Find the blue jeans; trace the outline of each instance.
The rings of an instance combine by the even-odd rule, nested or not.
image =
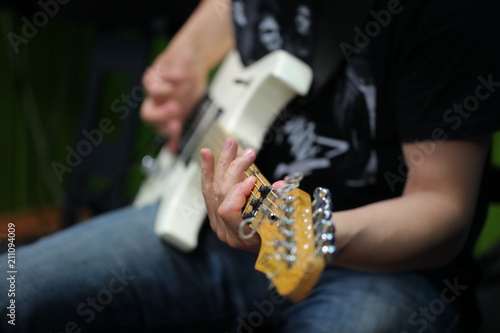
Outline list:
[[[15,326],[8,324],[5,277],[1,279],[0,317],[2,332],[231,332],[257,332],[266,326],[272,332],[313,333],[326,332],[353,333],[384,332],[453,332],[457,330],[458,315],[451,305],[441,302],[445,307],[432,306],[442,295],[426,278],[416,273],[371,274],[330,266],[324,273],[318,285],[306,300],[297,304],[290,304],[269,287],[264,275],[254,270],[255,255],[230,248],[219,241],[210,230],[203,230],[198,250],[188,254],[177,251],[160,241],[153,231],[153,223],[157,205],[140,209],[125,208],[80,224],[34,243],[17,249],[16,304]],[[5,254],[0,257],[1,272],[5,275],[7,259]]]

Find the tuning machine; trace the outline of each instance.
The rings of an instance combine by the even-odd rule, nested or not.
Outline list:
[[[303,174],[301,173],[293,173],[285,177],[284,181],[286,182],[286,185],[278,190],[278,192],[280,199],[284,200],[286,205],[290,206],[293,203],[294,199],[293,195],[289,193],[299,187],[300,183],[303,178]]]
[[[286,229],[289,230],[293,225],[294,219],[291,218],[295,211],[295,197],[291,192],[300,186],[300,182],[303,178],[303,174],[299,173],[294,173],[284,178],[286,185],[278,190],[278,197],[284,202],[277,207],[284,213],[282,219],[282,220],[286,220],[287,223],[284,223]]]
[[[303,178],[303,175],[299,173],[294,173],[284,178],[286,185],[278,190],[277,189],[278,196],[283,202],[277,207],[282,213],[278,221],[279,225],[278,229],[284,239],[278,244],[282,251],[280,254],[280,259],[286,262],[289,267],[293,265],[296,259],[295,253],[297,250],[297,244],[295,240],[296,232],[293,228],[296,219],[292,217],[295,212],[295,197],[291,192],[300,186],[300,182]]]
[[[332,260],[336,254],[337,250],[334,244],[335,242],[335,227],[332,221],[333,207],[331,192],[325,188],[317,187],[313,194],[312,211],[313,209],[312,216],[314,229],[316,234],[315,241],[317,255],[323,256],[327,262]]]

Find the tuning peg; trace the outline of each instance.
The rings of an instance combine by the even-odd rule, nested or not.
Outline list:
[[[284,180],[289,184],[295,184],[299,185],[304,176],[303,175],[302,173],[293,173],[287,176],[286,176]]]
[[[313,211],[312,216],[316,237],[315,236],[316,250],[316,254],[324,257],[326,261],[332,260],[336,253],[336,247],[334,246],[336,229],[332,221],[333,209],[333,205],[331,191],[325,188],[319,187],[314,190],[313,195],[312,209]]]
[[[315,209],[312,214],[313,223],[316,223],[323,220],[330,220],[332,216],[332,211],[327,209],[319,208],[317,209]]]
[[[282,247],[288,252],[286,253],[290,253],[296,250],[296,242],[291,242],[280,239],[276,239],[274,242],[273,246],[277,249],[281,247]]]
[[[322,226],[323,230],[325,228],[331,228],[335,229],[335,227],[332,221],[331,216],[327,219],[324,219],[318,222],[318,224]]]
[[[335,242],[335,228],[331,221],[325,221],[318,223],[318,224],[315,229],[316,237],[315,235],[315,240],[316,244],[320,246],[325,245],[333,245]]]
[[[313,197],[316,199],[323,198],[327,198],[331,200],[332,198],[332,196],[330,190],[326,188],[321,187],[317,187],[314,191],[313,193]]]
[[[291,254],[281,254],[280,259],[286,263],[288,263],[287,264],[289,268],[296,262],[297,258],[295,255]]]
[[[313,210],[322,209],[329,210],[333,210],[333,204],[331,199],[327,197],[321,197],[319,198],[315,198],[312,203],[312,208]]]
[[[299,187],[300,183],[300,182],[303,178],[303,174],[299,173],[294,173],[285,177],[284,181],[288,184],[278,190],[279,198],[286,201],[289,197],[289,193]]]
[[[318,239],[321,244],[333,244],[335,241],[335,234],[329,232],[327,233],[323,233],[319,234],[319,235]]]
[[[293,213],[295,211],[295,207],[293,206],[289,206],[284,209],[285,216],[290,217]]]
[[[279,229],[280,231],[286,238],[289,242],[293,239],[296,233],[296,231],[294,230],[289,230],[283,227],[280,227]]]
[[[281,204],[277,207],[287,216],[285,217],[290,217],[293,213],[295,211],[295,207],[294,206],[290,206],[283,204]]]
[[[312,206],[313,210],[315,210],[321,208],[327,210],[333,210],[333,206],[331,193],[328,189],[320,187],[319,187],[314,190],[313,195],[313,199]]]
[[[325,233],[326,232],[335,233],[336,231],[335,226],[331,220],[332,219],[324,219],[319,221],[314,224],[314,229],[317,234]]]
[[[285,228],[290,229],[294,224],[296,220],[295,218],[291,218],[284,216],[280,216],[280,222],[284,222],[283,223],[285,227]]]
[[[320,255],[324,257],[327,262],[332,260],[335,256],[337,252],[337,250],[335,246],[333,245],[324,245],[322,246],[317,248],[317,255]]]

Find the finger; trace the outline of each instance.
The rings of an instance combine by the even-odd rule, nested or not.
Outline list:
[[[161,104],[155,103],[153,99],[149,97],[147,97],[142,104],[141,107],[140,115],[143,121],[156,127],[163,126],[161,125],[165,124],[170,118],[171,120],[173,111],[171,105],[167,104]]]
[[[272,187],[276,190],[278,190],[282,188],[288,184],[283,180],[279,180],[281,181],[277,181],[272,184]]]
[[[247,197],[250,196],[251,192],[255,185],[256,178],[252,176],[243,181],[234,185],[228,193],[224,200],[218,209],[218,213],[221,218],[225,221],[227,221],[230,228],[235,234],[238,234],[238,226],[242,219],[242,210],[244,206],[247,201]]]
[[[246,149],[241,156],[238,157],[231,162],[222,179],[220,188],[221,194],[226,195],[227,193],[234,184],[241,182],[244,178],[245,173],[249,168],[255,160],[256,156],[255,152],[251,149]]]
[[[159,69],[159,65],[155,67],[151,67],[147,69],[142,78],[142,82],[147,94],[155,99],[164,98],[170,94],[174,88],[172,80],[168,78],[166,74]]]
[[[240,224],[243,220],[242,215],[242,210],[255,184],[256,178],[253,176],[248,178],[244,181],[235,185],[229,192],[226,198],[219,208],[218,212],[224,222],[224,225],[218,225],[217,233],[218,237],[232,247],[253,252],[258,252],[262,240],[257,232],[251,238],[243,239],[240,234]],[[253,230],[247,225],[244,225],[242,231],[244,235],[249,235]]]
[[[240,224],[243,220],[242,215],[242,210],[254,186],[256,178],[252,176],[244,181],[234,185],[217,211],[217,212],[222,219],[218,220],[222,222],[217,225],[217,234],[219,239],[229,244],[231,247],[243,249],[258,249],[260,244],[260,238],[257,234],[249,239],[243,239],[240,234]],[[246,235],[250,234],[252,231],[248,225],[244,225],[242,232]]]
[[[211,189],[213,181],[214,175],[214,158],[213,154],[210,149],[206,148],[200,149],[201,161],[202,159],[201,166],[202,174],[201,178],[202,184],[202,189],[203,193],[207,195],[211,194]]]
[[[177,102],[173,101],[170,101],[162,105],[155,103],[149,96],[143,103],[141,107],[141,117],[143,121],[154,127],[156,131],[164,136],[168,141],[169,149],[173,152],[177,152],[178,140],[182,130],[182,121],[175,116],[177,116],[175,111]]]
[[[217,217],[216,212],[216,207],[214,203],[213,192],[214,165],[214,157],[212,152],[208,149],[205,148],[200,150],[200,153],[202,161],[201,165],[202,167],[201,185],[202,191],[204,197],[210,224],[213,230],[217,233],[217,226],[216,221]]]
[[[226,138],[223,148],[221,152],[215,172],[214,177],[214,182],[216,186],[213,189],[218,192],[219,186],[230,164],[236,157],[237,151],[238,146],[236,142],[233,138]]]

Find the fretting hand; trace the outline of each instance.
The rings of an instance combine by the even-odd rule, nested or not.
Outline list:
[[[256,153],[251,149],[246,149],[241,155],[237,157],[238,143],[232,138],[226,138],[216,167],[213,153],[208,149],[202,149],[200,153],[202,158],[202,189],[207,209],[211,227],[220,240],[235,248],[255,252],[259,251],[261,240],[257,232],[251,237],[247,239],[240,238],[240,224],[242,220],[242,210],[255,185],[256,178],[252,176],[245,179],[244,174],[255,161]],[[245,225],[242,231],[245,235],[249,235],[252,231],[249,226]],[[286,183],[279,181],[272,185],[276,189],[283,187]]]
[[[238,144],[233,138],[226,138],[223,149],[216,167],[213,153],[208,149],[202,149],[200,153],[202,158],[202,187],[211,227],[217,235],[219,239],[233,247],[254,252],[258,250],[260,243],[260,238],[257,234],[248,239],[242,239],[239,235],[239,225],[242,220],[242,209],[254,186],[255,177],[251,176],[244,180],[244,173],[253,163],[256,157],[256,153],[250,149],[245,150],[240,156],[237,156]],[[243,232],[248,233],[252,230],[246,225]]]

